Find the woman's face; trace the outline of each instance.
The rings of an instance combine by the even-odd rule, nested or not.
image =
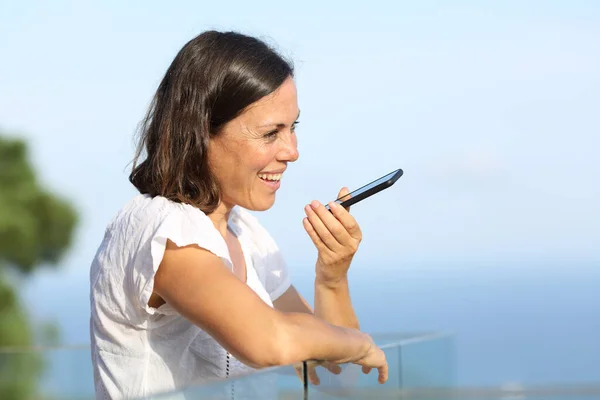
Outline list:
[[[222,203],[230,208],[237,205],[250,210],[259,211],[267,210],[274,204],[276,192],[280,187],[287,164],[298,160],[297,139],[295,133],[295,124],[299,114],[296,87],[292,78],[288,78],[276,91],[249,106],[247,110],[224,126],[221,133],[210,140],[208,157],[212,171],[220,185]]]

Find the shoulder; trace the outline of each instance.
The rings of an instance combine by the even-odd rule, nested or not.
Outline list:
[[[181,222],[187,222],[199,225],[212,225],[209,218],[200,210],[192,206],[186,204],[178,203],[161,196],[152,197],[148,195],[142,195],[140,194],[129,200],[117,213],[107,227],[108,230],[116,230],[125,226],[148,227],[157,226],[169,219],[177,219]]]
[[[192,242],[201,242],[210,245],[211,250],[215,250],[221,256],[220,236],[208,216],[199,209],[190,205],[176,202],[161,196],[137,195],[128,201],[109,223],[106,229],[106,237],[114,236],[117,241],[132,251],[140,246],[144,246],[148,241],[164,240],[169,239],[179,245]]]
[[[91,284],[95,296],[112,302],[119,301],[134,305],[137,313],[141,308],[151,314],[156,311],[147,306],[154,284],[154,277],[163,258],[169,241],[180,247],[194,244],[206,249],[224,260],[228,260],[228,252],[226,244],[206,214],[193,206],[172,201],[162,196],[137,195],[126,203],[107,226],[104,238],[93,260],[91,270]],[[114,289],[119,293],[107,300],[108,287],[113,287],[116,282],[120,282],[120,289]],[[161,312],[166,313],[173,311],[164,306]]]

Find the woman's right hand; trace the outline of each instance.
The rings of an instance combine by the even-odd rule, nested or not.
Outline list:
[[[378,382],[382,384],[386,382],[388,378],[388,366],[385,354],[379,347],[377,347],[370,337],[366,335],[369,339],[370,345],[366,354],[362,358],[349,362],[352,364],[362,365],[362,373],[369,374],[374,367],[378,370]],[[338,362],[322,361],[315,361],[313,360],[306,363],[307,369],[307,376],[311,384],[316,385],[320,385],[320,379],[316,371],[316,367],[321,366],[336,376],[343,372]],[[296,364],[294,367],[300,380],[302,380],[302,364]],[[346,363],[348,361],[340,363]]]
[[[380,348],[371,340],[370,346],[365,356],[360,359],[353,362],[354,364],[361,365],[363,373],[367,374],[370,373],[371,369],[376,368],[378,371],[378,381],[382,384],[386,382],[388,378],[388,365],[385,354],[381,348]]]

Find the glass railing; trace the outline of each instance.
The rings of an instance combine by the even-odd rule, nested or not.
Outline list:
[[[364,375],[359,366],[350,364],[341,366],[341,373],[335,374],[321,366],[308,365],[305,369],[303,364],[266,369],[246,376],[194,385],[172,393],[157,394],[149,398],[160,400],[175,399],[253,400],[258,399],[406,399],[440,400],[453,399],[500,400],[514,399],[531,400],[551,399],[562,400],[600,399],[600,381],[595,385],[528,387],[511,386],[484,388],[456,387],[454,336],[442,334],[392,334],[372,336],[385,351],[389,366],[389,380],[384,384],[378,384],[376,370]],[[88,345],[74,347],[19,349],[0,349],[0,400],[38,399],[43,400],[81,400],[94,399],[93,374]]]
[[[356,365],[341,365],[341,374],[335,375],[321,366],[311,367],[304,372],[303,364],[266,369],[247,376],[183,388],[180,392],[158,395],[152,398],[167,399],[171,398],[218,399],[269,399],[302,398],[307,391],[314,398],[324,398],[346,396],[356,393],[393,390],[403,387],[447,387],[453,383],[453,352],[452,337],[447,335],[409,334],[373,335],[375,340],[385,351],[389,365],[389,379],[384,385],[378,384],[376,370],[366,376]],[[84,400],[94,398],[93,375],[89,345],[67,347],[22,349],[0,349],[0,399],[61,399]],[[319,384],[315,384],[304,378],[312,378],[314,373],[318,376]]]
[[[363,373],[361,367],[353,364],[340,365],[340,371],[333,372],[321,365],[303,364],[268,369],[242,377],[184,388],[178,392],[149,397],[156,400],[179,399],[251,400],[258,399],[332,399],[347,398],[352,399],[397,398],[400,389],[405,388],[434,387],[451,387],[454,383],[453,341],[451,336],[440,334],[427,334],[397,335],[373,335],[375,340],[385,352],[389,367],[389,377],[386,383],[380,384],[377,380],[377,370],[367,374]]]

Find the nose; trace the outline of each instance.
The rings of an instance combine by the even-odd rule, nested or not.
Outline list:
[[[290,138],[282,144],[282,148],[280,152],[280,160],[288,162],[295,162],[299,157],[299,153],[297,144],[297,140],[295,134],[292,134]]]

